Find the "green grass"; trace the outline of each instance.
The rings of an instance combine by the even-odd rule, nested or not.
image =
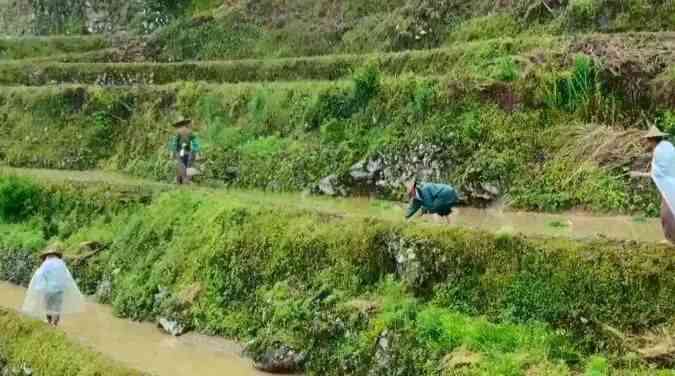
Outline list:
[[[50,37],[40,37],[0,38],[0,61],[7,60],[15,60],[45,57],[56,55],[85,53],[106,48],[110,46],[110,42],[105,38],[100,36],[54,36]]]
[[[281,192],[305,190],[332,173],[347,181],[350,167],[359,160],[377,156],[386,159],[389,169],[379,193],[382,198],[400,197],[402,191],[396,180],[407,173],[414,157],[431,158],[439,163],[433,179],[450,182],[462,190],[484,184],[498,184],[516,207],[550,211],[583,208],[598,212],[654,213],[659,204],[652,186],[638,191],[619,169],[606,168],[591,160],[581,164],[568,150],[580,148],[587,136],[584,132],[569,133],[581,124],[589,124],[588,132],[595,130],[595,120],[608,118],[609,110],[623,114],[616,126],[631,126],[636,107],[616,99],[611,107],[603,105],[551,100],[553,84],[575,74],[577,69],[524,77],[511,60],[501,60],[497,72],[502,82],[487,77],[472,80],[410,75],[386,76],[374,62],[338,81],[246,82],[235,84],[180,83],[169,85],[107,87],[70,85],[42,87],[7,87],[0,95],[0,107],[8,116],[0,119],[5,137],[0,138],[0,160],[12,166],[55,169],[106,169],[164,181],[170,179],[173,167],[165,146],[172,132],[169,125],[175,116],[193,116],[205,148],[204,178],[234,187]],[[621,94],[597,91],[593,98],[621,98]],[[131,67],[188,67],[184,65],[127,65]],[[221,62],[223,67],[251,62]],[[417,151],[418,145],[427,145],[431,151]],[[551,140],[566,140],[565,145]]]
[[[390,336],[392,367],[405,374],[435,375],[446,354],[460,355],[462,351],[478,355],[480,360],[467,369],[468,374],[524,374],[536,365],[556,374],[574,373],[589,355],[599,353],[610,361],[611,370],[622,361],[618,348],[600,328],[584,323],[578,317],[606,323],[627,332],[652,328],[672,320],[675,294],[668,272],[675,260],[667,248],[659,245],[605,241],[582,242],[567,240],[531,239],[434,226],[401,224],[368,217],[342,217],[288,203],[285,197],[245,196],[235,192],[177,191],[161,194],[144,206],[118,201],[105,186],[95,185],[87,190],[66,185],[38,185],[42,190],[29,220],[0,227],[0,231],[16,233],[1,245],[2,264],[10,271],[39,250],[34,238],[62,240],[82,290],[91,294],[102,280],[112,280],[114,293],[104,301],[111,303],[117,314],[134,319],[154,321],[158,315],[173,317],[202,332],[241,339],[254,339],[254,355],[281,341],[308,353],[308,374],[359,374],[377,366],[376,345],[380,336]],[[108,250],[78,263],[80,241],[103,242]],[[397,268],[395,260],[412,252],[416,256]],[[168,292],[168,299],[156,300],[159,285]],[[635,373],[640,375],[642,364],[636,364]]]
[[[143,375],[144,373],[128,369],[105,357],[68,340],[63,333],[53,330],[43,323],[27,319],[14,312],[0,309],[0,357],[7,361],[10,368],[27,366],[37,375],[92,376],[96,375],[125,376]]]
[[[343,52],[364,53],[431,49],[458,42],[530,35],[566,35],[584,32],[666,31],[675,29],[674,7],[671,3],[648,0],[633,0],[621,3],[582,0],[546,5],[522,1],[495,4],[484,0],[471,2],[451,1],[441,3],[424,0],[400,0],[389,2],[384,7],[381,2],[344,0],[334,2],[298,0],[282,3],[269,0],[253,5],[225,6],[215,11],[203,13],[195,18],[180,19],[159,32],[151,44],[154,57],[164,61],[248,58],[265,58],[324,55]]]
[[[354,71],[366,65],[373,65],[385,75],[400,75],[406,73],[422,75],[443,75],[460,78],[498,78],[502,60],[534,49],[548,47],[552,50],[564,46],[563,42],[549,36],[523,39],[512,39],[508,38],[470,43],[443,49],[360,55],[337,55],[280,59],[168,63],[163,64],[157,63],[74,63],[40,62],[30,66],[20,62],[0,64],[0,83],[7,85],[45,85],[53,82],[90,84],[94,83],[117,84],[165,84],[178,81],[203,81],[219,83],[230,82],[310,80],[332,80],[348,77]],[[79,55],[71,60],[78,61],[89,55],[95,60],[105,59],[105,54],[92,53],[88,55]],[[56,61],[70,60],[64,57]]]

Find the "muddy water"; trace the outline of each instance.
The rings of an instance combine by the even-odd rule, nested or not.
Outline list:
[[[492,232],[517,233],[534,236],[547,236],[580,239],[603,237],[619,240],[631,240],[647,242],[660,242],[665,240],[659,219],[623,216],[597,216],[584,213],[570,212],[559,214],[551,214],[513,211],[497,204],[490,208],[484,209],[465,207],[454,208],[450,225],[478,229]],[[405,210],[405,204],[360,198],[333,199],[310,197],[300,197],[295,200],[288,200],[309,209],[313,208],[323,211],[354,216],[375,217],[395,221],[403,221]],[[417,223],[436,223],[440,225],[447,225],[446,221],[439,221],[430,216],[413,219]]]
[[[254,370],[249,362],[240,357],[241,349],[237,344],[222,339],[190,334],[177,338],[162,334],[154,325],[123,320],[113,317],[110,307],[89,303],[85,313],[79,315],[66,317],[58,330],[63,330],[71,338],[130,367],[161,376],[186,376],[190,375],[211,376],[237,376],[266,375]],[[25,289],[4,283],[0,283],[0,307],[17,309],[22,305]]]
[[[496,209],[484,209],[460,208],[452,220],[453,225],[475,228],[498,232],[521,233],[528,235],[537,235],[576,238],[591,238],[600,236],[613,239],[652,242],[659,242],[665,240],[659,219],[648,219],[619,216],[603,217],[572,213],[557,215],[508,211]]]
[[[659,242],[664,240],[659,219],[646,219],[621,216],[593,216],[577,213],[566,213],[558,215],[524,212],[510,211],[498,205],[488,209],[458,208],[452,216],[452,225],[497,232],[520,233],[528,235],[580,238],[589,238],[602,236],[613,239]],[[236,199],[241,201],[310,209],[342,216],[372,217],[395,221],[402,221],[405,209],[404,204],[363,198],[344,198],[340,199],[292,194],[276,194],[267,192],[212,189],[190,187],[190,189],[222,194],[224,200]],[[171,185],[131,178],[124,175],[98,171],[64,171],[29,169],[17,169],[0,166],[0,175],[25,175],[47,180],[64,181],[75,181],[85,183],[111,183],[142,187],[154,187],[168,190],[177,188]]]

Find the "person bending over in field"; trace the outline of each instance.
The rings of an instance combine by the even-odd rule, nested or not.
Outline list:
[[[446,219],[450,224],[450,216],[452,209],[458,202],[458,195],[455,189],[451,186],[446,184],[426,183],[418,183],[415,179],[406,184],[406,187],[410,201],[405,217],[409,220],[421,209],[423,214],[435,214]]]

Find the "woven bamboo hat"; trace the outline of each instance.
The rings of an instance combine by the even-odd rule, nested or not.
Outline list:
[[[51,256],[55,256],[59,258],[63,258],[63,247],[59,244],[52,244],[43,251],[39,256],[41,260],[44,260],[46,257]]]
[[[665,133],[659,130],[656,126],[652,126],[649,130],[642,138],[645,139],[660,139],[668,137],[668,134]]]

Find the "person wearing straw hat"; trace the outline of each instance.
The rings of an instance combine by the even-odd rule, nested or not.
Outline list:
[[[458,203],[458,195],[456,190],[451,186],[446,184],[426,183],[420,183],[416,180],[412,180],[406,183],[406,187],[410,202],[409,206],[404,217],[409,220],[421,209],[423,214],[435,214],[446,219],[450,224],[450,215],[453,207]]]
[[[649,130],[642,138],[648,152],[653,153],[650,171],[650,173],[634,172],[630,175],[634,177],[651,177],[660,192],[661,198],[661,218],[662,226],[666,239],[675,245],[675,216],[673,215],[675,202],[675,148],[672,143],[666,140],[670,136],[659,130],[656,126],[652,126]]]
[[[176,130],[176,134],[172,139],[169,145],[170,151],[177,164],[176,171],[176,180],[177,184],[186,184],[191,182],[192,176],[196,174],[196,169],[192,166],[200,151],[200,145],[196,136],[192,131],[192,119],[183,119],[173,124],[173,126]]]
[[[57,244],[53,244],[40,254],[41,265],[32,277],[23,305],[23,312],[37,318],[46,318],[49,325],[56,327],[59,323],[63,314],[72,314],[82,312],[84,304],[84,299],[65,263],[62,259],[63,255],[62,247]]]

